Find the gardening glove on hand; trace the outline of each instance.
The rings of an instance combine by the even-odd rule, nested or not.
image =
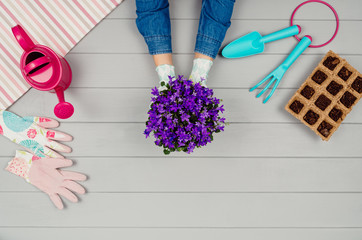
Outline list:
[[[74,163],[70,160],[62,158],[51,158],[47,157],[41,158],[24,151],[17,151],[15,158],[8,163],[6,170],[23,178],[28,182],[47,194],[58,209],[63,209],[63,204],[59,195],[66,198],[72,202],[77,202],[78,198],[73,192],[80,194],[85,194],[85,189],[75,181],[82,181],[86,180],[86,176],[80,173],[60,170],[57,168],[69,167]]]
[[[172,65],[166,64],[162,64],[164,65],[159,65],[156,69],[156,71],[158,74],[160,80],[159,82],[160,84],[159,91],[165,90],[166,89],[165,85],[170,81],[170,76],[171,78],[175,77],[175,67]]]
[[[63,141],[71,141],[72,137],[64,133],[48,129],[51,128],[59,127],[59,123],[55,120],[49,118],[35,117],[26,117],[22,118],[8,111],[0,110],[0,135],[3,135],[12,141],[24,147],[39,157],[43,157],[47,156],[55,158],[62,157],[56,151],[68,153],[71,152],[71,148],[59,143],[54,140]]]
[[[208,76],[208,74],[213,64],[213,61],[206,59],[201,58],[197,58],[193,60],[193,66],[192,71],[190,75],[190,80],[191,80],[195,83],[201,82],[200,83],[201,85],[205,87],[206,87],[206,83]]]

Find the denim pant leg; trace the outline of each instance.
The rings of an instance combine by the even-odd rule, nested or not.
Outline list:
[[[232,15],[235,0],[202,0],[202,8],[200,16],[199,27],[197,36],[196,40],[195,51],[196,52],[206,55],[210,57],[215,58],[218,52],[225,37],[227,31],[231,24],[230,20]]]
[[[172,53],[171,36],[171,26],[169,12],[169,5],[168,0],[136,0],[136,11],[137,15],[136,24],[148,47],[150,55],[169,53]]]

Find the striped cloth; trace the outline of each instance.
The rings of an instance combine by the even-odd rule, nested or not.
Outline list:
[[[98,23],[116,7],[123,0],[0,0],[0,109],[5,109],[11,105],[25,93],[30,87],[23,78],[20,71],[19,66],[20,57],[23,52],[12,34],[11,29],[15,25],[19,24],[40,44],[48,46],[58,53],[64,56]]]

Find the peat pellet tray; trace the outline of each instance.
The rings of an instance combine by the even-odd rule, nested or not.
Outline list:
[[[338,128],[347,115],[362,96],[362,75],[345,60],[335,53],[330,50],[310,75],[293,96],[285,107],[286,110],[315,132],[319,136],[327,142],[333,134]]]

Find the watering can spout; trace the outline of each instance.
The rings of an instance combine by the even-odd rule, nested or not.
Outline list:
[[[73,105],[68,102],[65,101],[64,93],[64,89],[60,88],[57,88],[55,89],[59,102],[55,107],[54,109],[54,113],[57,117],[61,119],[65,119],[69,118],[73,115],[74,111],[74,109]]]
[[[17,41],[24,51],[30,51],[35,45],[33,41],[32,41],[30,37],[20,25],[18,25],[12,28],[13,35],[15,36],[15,37]]]

